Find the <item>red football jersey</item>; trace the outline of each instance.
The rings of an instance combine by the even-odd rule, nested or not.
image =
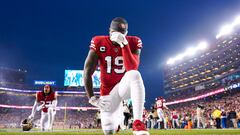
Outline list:
[[[156,102],[157,109],[160,109],[158,108],[163,109],[163,99],[158,99]]]
[[[143,111],[143,120],[146,120],[147,118],[148,112],[145,108]]]
[[[172,111],[171,114],[173,119],[178,119],[178,115],[176,110],[174,111]]]
[[[45,92],[37,92],[37,102],[40,102],[41,104],[45,104],[45,105],[50,104],[51,104],[54,99],[55,101],[55,92],[51,92],[49,95],[45,96],[44,93]],[[44,105],[43,107],[42,111],[44,112],[48,112],[48,107],[47,109]]]
[[[123,59],[121,47],[118,45],[114,45],[111,40],[109,36],[95,36],[91,41],[90,49],[91,49],[97,53],[98,57],[98,58],[100,66],[100,81],[101,79],[100,93],[103,97],[103,95],[108,95],[115,85],[120,82],[121,79],[125,73],[125,68],[123,64]],[[129,46],[132,52],[138,49],[142,48],[142,43],[141,39],[135,36],[126,36],[127,41],[128,39]]]

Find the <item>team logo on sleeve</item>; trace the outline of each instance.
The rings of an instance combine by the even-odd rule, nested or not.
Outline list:
[[[94,44],[94,40],[91,40],[90,48],[94,49],[95,51],[96,49],[96,45]]]
[[[105,46],[101,46],[100,48],[100,52],[105,52],[106,50]]]
[[[139,38],[137,46],[140,48],[142,48],[142,42]]]

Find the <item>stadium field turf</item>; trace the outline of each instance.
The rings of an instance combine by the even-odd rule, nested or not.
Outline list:
[[[150,130],[150,134],[153,135],[204,135],[202,134],[211,135],[232,135],[232,134],[236,135],[240,135],[240,129],[208,129],[202,130],[198,129],[188,130],[181,129],[177,130]],[[93,129],[75,130],[59,130],[51,132],[41,132],[37,131],[23,132],[18,129],[19,130],[4,129],[0,129],[0,135],[103,135],[102,131],[97,129]],[[117,134],[119,135],[132,135],[131,131],[129,130],[127,131],[122,131]]]

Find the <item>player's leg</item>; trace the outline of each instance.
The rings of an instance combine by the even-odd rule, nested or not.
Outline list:
[[[172,119],[172,126],[174,129],[179,127],[178,119],[174,119],[176,118]]]
[[[55,116],[54,112],[52,108],[49,108],[48,111],[48,125],[49,125],[48,129],[51,131],[53,126],[54,116]]]
[[[200,117],[197,117],[197,128],[200,128]]]
[[[164,125],[164,129],[167,129],[167,116],[166,118],[164,114],[162,110],[163,118],[164,118],[163,121]],[[169,119],[168,118],[168,120],[169,120]]]
[[[50,117],[49,113],[46,113],[46,119],[43,125],[44,125],[44,127],[45,131],[49,131],[50,129],[50,119],[51,115]]]
[[[237,123],[236,119],[232,119],[233,124],[234,128],[237,128]]]
[[[126,99],[130,99],[132,100],[133,112],[133,120],[134,118],[133,126],[133,130],[134,134],[138,134],[147,135],[149,134],[146,130],[145,124],[142,121],[143,112],[145,99],[145,89],[141,75],[139,71],[135,70],[131,70],[127,72],[126,72],[119,84],[119,91],[118,91],[121,98]]]
[[[120,97],[124,98],[125,99],[130,99],[131,97],[133,109],[133,116],[134,120],[138,120],[142,121],[142,116],[144,107],[145,97],[145,89],[141,75],[139,71],[135,70],[131,70],[131,71],[126,72],[122,79],[121,80],[119,84],[119,93]]]
[[[204,130],[206,128],[206,124],[205,119],[203,116],[201,119]]]
[[[51,130],[51,126],[52,116],[52,109],[50,108],[48,108],[48,123],[49,127],[48,125],[48,130]]]
[[[175,119],[172,119],[172,128],[175,129]]]
[[[204,128],[203,118],[201,116],[200,118],[200,122],[201,128]]]
[[[47,130],[46,127],[48,118],[46,117],[48,117],[47,113],[42,112],[41,115],[40,123],[40,127],[41,131],[46,131]]]
[[[118,94],[118,83],[113,89],[108,96],[102,96],[99,98],[104,98],[110,101],[112,101],[111,102],[110,106],[109,111],[100,110],[101,112],[101,121],[102,129],[105,135],[113,135],[117,129],[119,124],[120,124],[121,120],[123,117],[123,112],[121,106],[122,105],[121,102],[122,100]],[[121,116],[122,114],[122,118]]]
[[[56,113],[56,109],[53,109],[52,116],[51,126],[51,130],[53,130],[53,124],[55,119]]]
[[[151,119],[151,121],[150,119],[151,123],[150,126],[151,124],[151,129],[153,129],[156,122],[155,123],[155,119]]]
[[[166,122],[162,109],[158,108],[160,109],[157,109],[157,112],[159,120],[158,122],[159,122],[159,128],[161,124],[160,123],[163,122],[164,123],[164,127],[165,129]]]
[[[177,127],[178,129],[180,127],[178,119],[175,119]]]

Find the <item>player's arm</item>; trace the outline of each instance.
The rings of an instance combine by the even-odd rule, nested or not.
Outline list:
[[[90,98],[94,96],[93,89],[92,79],[92,75],[94,72],[98,63],[98,55],[92,50],[90,50],[87,57],[85,61],[84,70],[84,83],[85,83],[84,85],[88,98]]]
[[[58,93],[56,92],[55,91],[54,98],[54,99],[52,103],[52,107],[55,108],[56,108],[57,104],[58,100],[57,102]]]
[[[140,49],[134,50],[135,51],[131,52],[129,45],[127,45],[123,47],[122,50],[123,59],[124,65],[126,69],[126,71],[133,70],[137,70],[139,65],[140,54],[141,50]]]
[[[136,49],[136,50],[132,52],[128,44],[128,42],[124,34],[123,34],[119,32],[112,32],[110,38],[110,40],[119,44],[122,49],[123,60],[124,66],[127,72],[128,71],[133,70],[137,70],[139,65],[140,53],[140,49]],[[136,41],[136,46],[142,46],[142,43],[140,39],[138,39],[137,43]]]
[[[40,104],[37,100],[38,99],[37,94],[36,92],[36,99],[32,108],[32,111],[30,117],[29,115],[29,119],[33,119],[35,115],[37,108]]]
[[[168,110],[170,109],[165,105],[167,104],[163,103],[163,107],[167,109]]]

